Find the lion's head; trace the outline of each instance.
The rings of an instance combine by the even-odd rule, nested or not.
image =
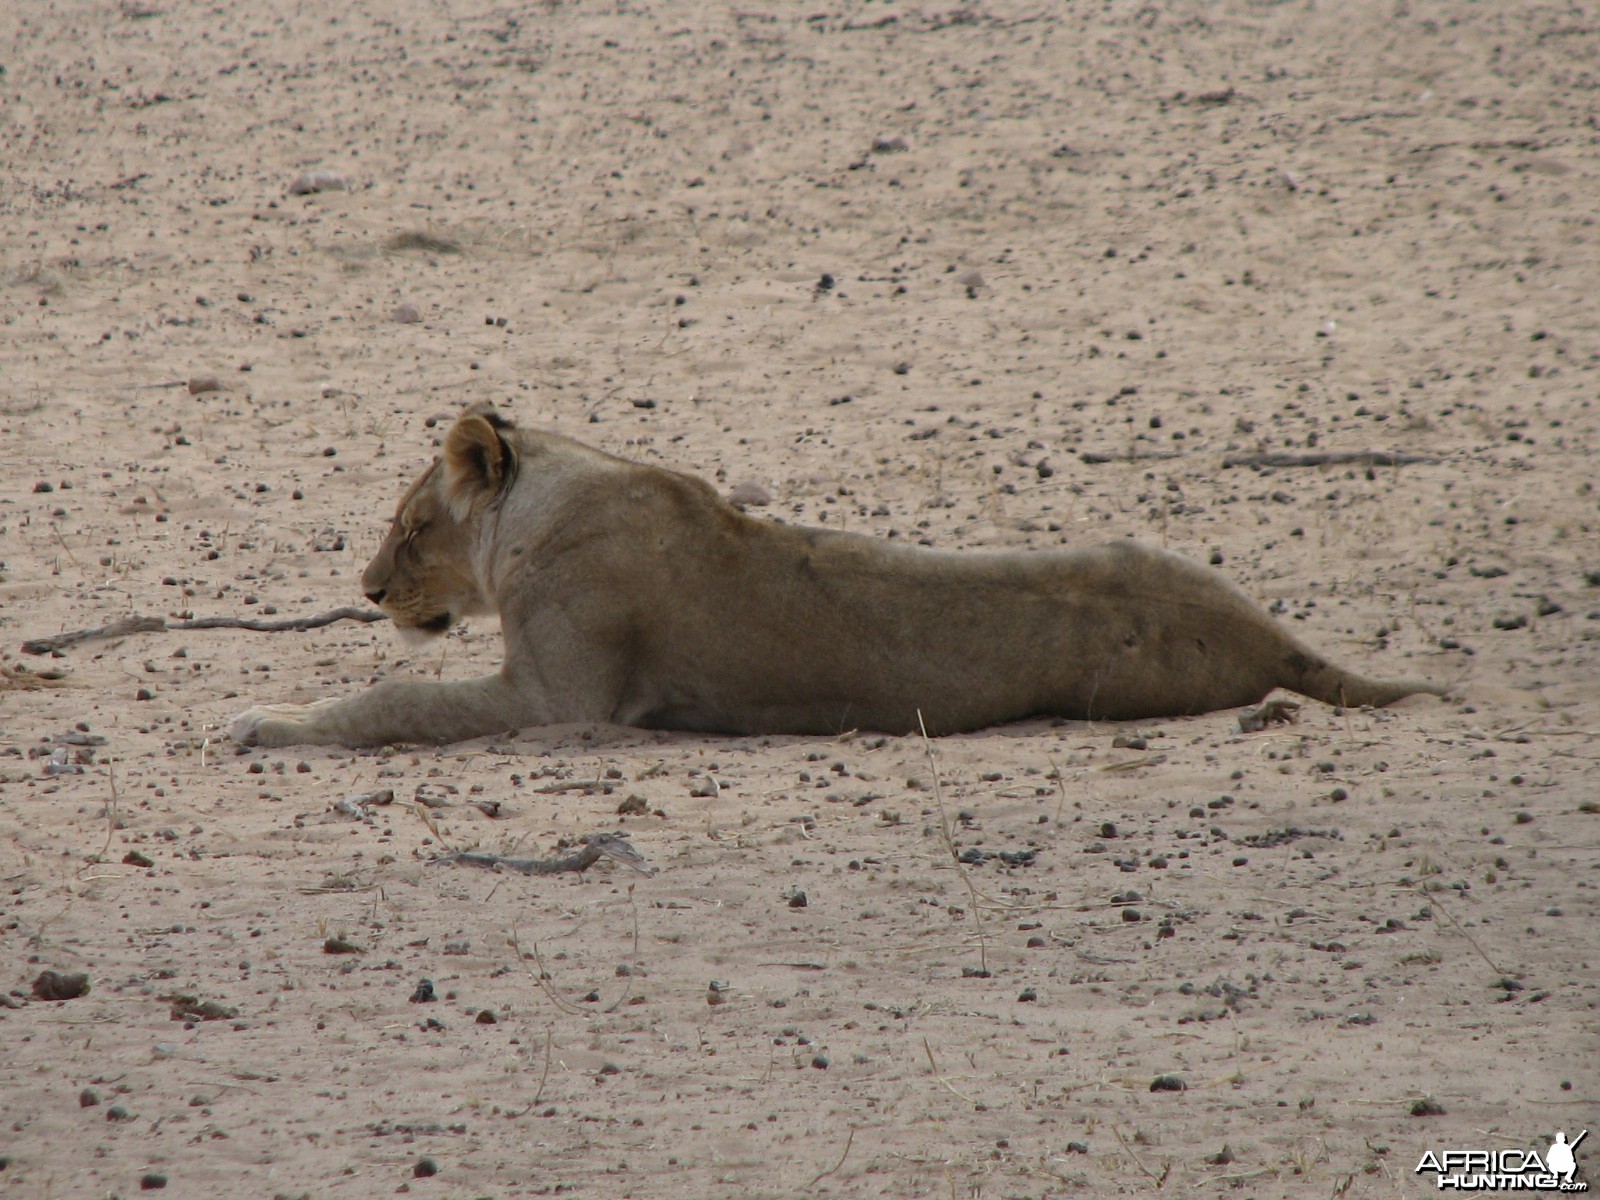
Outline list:
[[[367,597],[389,615],[402,634],[438,635],[464,617],[494,611],[480,584],[473,563],[482,518],[492,499],[500,495],[515,476],[518,456],[501,432],[513,426],[487,406],[474,406],[459,418],[446,437],[442,456],[429,466],[402,498],[387,536],[362,575],[361,587]]]

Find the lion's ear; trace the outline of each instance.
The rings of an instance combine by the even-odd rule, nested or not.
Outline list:
[[[467,520],[478,506],[498,495],[510,482],[516,467],[515,453],[499,431],[512,426],[491,411],[468,411],[458,419],[447,435],[444,446],[447,498],[453,516],[459,521]]]
[[[463,411],[462,416],[483,416],[495,429],[509,429],[514,428],[513,422],[498,411],[491,400],[479,400],[468,405]]]

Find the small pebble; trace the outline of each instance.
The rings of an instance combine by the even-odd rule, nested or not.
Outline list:
[[[418,323],[422,320],[421,312],[414,303],[407,301],[397,305],[391,312],[391,320],[397,323],[407,324]]]
[[[417,1161],[413,1168],[413,1176],[419,1178],[431,1177],[438,1174],[439,1166],[435,1160],[425,1155]]]
[[[168,1178],[165,1174],[154,1172],[149,1172],[140,1177],[140,1186],[142,1190],[157,1190],[165,1188],[168,1182]]]
[[[37,999],[49,1001],[63,1001],[81,997],[90,992],[90,977],[85,973],[63,973],[48,969],[41,972],[32,985],[33,994]]]
[[[191,376],[187,382],[187,389],[190,395],[219,391],[223,389],[222,382],[218,376],[209,374]]]
[[[101,1101],[99,1093],[93,1088],[86,1087],[80,1091],[78,1101],[81,1107],[90,1107],[98,1105]]]

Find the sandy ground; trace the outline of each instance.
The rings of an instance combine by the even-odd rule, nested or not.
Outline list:
[[[1598,15],[1573,3],[780,4],[563,3],[23,0],[0,7],[0,666],[13,673],[0,696],[0,1191],[19,1198],[128,1196],[157,1181],[177,1196],[1016,1197],[1103,1195],[1406,1197],[1435,1192],[1425,1150],[1548,1146],[1556,1129],[1600,1128],[1600,495]],[[376,677],[492,670],[500,640],[484,622],[419,655],[382,626],[146,633],[28,657],[23,640],[127,617],[306,616],[348,604],[403,485],[433,453],[440,421],[479,398],[612,451],[770,490],[772,517],[960,547],[1079,544],[1131,535],[1214,561],[1317,646],[1362,669],[1452,682],[1455,695],[1350,714],[1307,703],[1297,724],[1242,735],[1234,712],[1127,727],[1040,722],[951,739],[728,739],[565,727],[439,749],[238,751],[222,730],[248,704],[347,693]],[[444,846],[549,856],[563,840],[620,827],[653,868],[531,878],[428,863]],[[1234,456],[1354,451],[1417,455],[1402,465],[1245,466]],[[43,969],[88,973],[88,996],[35,999]],[[353,820],[332,803],[383,787],[396,802]],[[336,171],[346,188],[290,195],[304,171]]]

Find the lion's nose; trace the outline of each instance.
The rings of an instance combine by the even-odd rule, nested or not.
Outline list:
[[[365,592],[366,598],[375,605],[381,604],[386,595],[386,590],[382,589],[377,589]]]

